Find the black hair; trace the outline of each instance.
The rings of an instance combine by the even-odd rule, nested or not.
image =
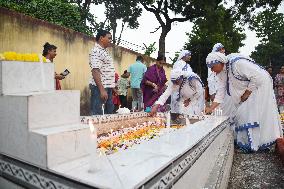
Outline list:
[[[44,47],[42,54],[44,56],[46,56],[47,55],[49,50],[57,49],[58,48],[54,45],[50,44],[47,42],[46,42],[43,47]]]
[[[163,60],[166,61],[166,57],[164,55],[160,54],[159,54],[156,60],[159,61]]]
[[[126,70],[122,73],[125,74],[129,71]]]
[[[101,30],[98,30],[96,37],[96,41],[98,42],[100,38],[100,37],[104,37],[108,34],[111,34],[109,31],[100,29]]]
[[[138,57],[137,55],[136,61],[140,61],[143,62],[144,58],[140,55]]]

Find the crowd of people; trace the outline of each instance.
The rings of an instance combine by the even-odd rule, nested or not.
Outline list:
[[[191,52],[187,50],[181,51],[177,60],[174,64],[168,82],[163,66],[166,62],[165,56],[159,55],[154,64],[147,68],[145,64],[142,56],[137,56],[136,61],[120,76],[116,73],[112,58],[107,49],[111,44],[111,33],[105,30],[99,30],[96,36],[96,43],[89,55],[89,63],[91,70],[91,78],[89,83],[89,87],[91,92],[91,115],[113,114],[120,107],[122,108],[129,107],[127,100],[129,95],[128,92],[130,87],[132,99],[131,109],[134,111],[144,111],[149,112],[153,116],[159,111],[167,111],[169,103],[173,123],[179,123],[179,114],[192,115],[211,114],[217,107],[223,109],[223,114],[229,116],[232,124],[235,126],[235,142],[238,147],[247,152],[252,152],[268,148],[275,143],[275,140],[283,135],[279,114],[284,111],[284,65],[274,79],[271,69],[266,70],[249,57],[236,53],[225,55],[225,47],[220,43],[215,44],[206,59],[206,63],[208,70],[209,103],[205,101],[205,88],[198,74],[194,73],[189,63],[191,56]],[[44,47],[43,54],[51,63],[56,55],[56,46],[47,43]],[[64,76],[55,73],[55,80],[64,80]]]

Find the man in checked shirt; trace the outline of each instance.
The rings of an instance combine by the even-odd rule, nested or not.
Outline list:
[[[112,58],[107,49],[111,44],[112,37],[110,32],[105,30],[99,30],[96,36],[96,43],[90,53],[89,58],[89,63],[91,68],[92,76],[89,83],[90,88],[91,92],[91,115],[103,115],[102,105],[104,104],[104,113],[109,114],[113,114],[114,105],[112,101],[112,91],[115,86],[115,70]]]

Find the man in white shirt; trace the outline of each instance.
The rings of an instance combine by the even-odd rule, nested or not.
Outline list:
[[[112,91],[115,86],[115,70],[112,58],[107,50],[111,43],[112,38],[111,33],[105,30],[99,30],[96,36],[96,43],[89,56],[89,63],[91,68],[92,76],[90,80],[91,100],[91,115],[102,115],[103,113],[102,107],[104,103],[104,112],[107,114],[113,114],[114,105],[112,101]]]

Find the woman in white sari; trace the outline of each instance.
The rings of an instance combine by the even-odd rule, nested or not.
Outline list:
[[[182,50],[180,53],[178,58],[176,62],[174,63],[173,68],[175,70],[181,70],[186,72],[191,73],[193,72],[191,67],[189,63],[188,62],[190,61],[191,57],[191,51],[187,50]],[[178,100],[179,98],[179,96],[178,91],[173,91],[171,95],[171,107],[172,117],[174,121],[178,121],[178,118],[177,118],[179,114],[188,114],[187,111],[189,111],[188,107],[181,106],[181,105]]]
[[[274,144],[276,139],[282,135],[281,125],[277,109],[275,97],[273,90],[273,84],[271,78],[268,73],[251,59],[239,54],[231,54],[226,57],[224,54],[217,52],[212,52],[207,56],[206,63],[211,70],[217,73],[218,81],[218,89],[214,101],[211,106],[206,108],[206,113],[209,114],[223,101],[226,93],[229,95],[232,102],[236,108],[233,117],[235,121],[235,142],[240,148],[246,152],[250,152],[265,149]]]
[[[182,69],[173,69],[171,72],[171,81],[168,86],[166,90],[155,103],[155,104],[152,108],[151,114],[154,115],[157,111],[159,106],[164,104],[170,95],[174,92],[176,92],[178,97],[177,100],[177,104],[178,102],[180,107],[181,106],[188,107],[188,111],[185,112],[185,114],[190,115],[200,115],[204,109],[204,92],[203,85],[201,81],[199,76],[193,72],[185,71],[180,70]]]
[[[209,91],[210,99],[212,101],[214,101],[215,96],[217,91],[217,82],[216,73],[211,71],[211,70],[212,69],[208,68],[208,75],[207,79]],[[216,43],[213,47],[212,52],[219,52],[225,54],[225,50],[224,46],[220,43]]]

